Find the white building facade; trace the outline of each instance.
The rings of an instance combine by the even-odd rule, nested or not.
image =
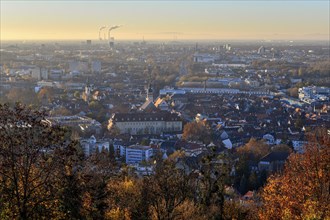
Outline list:
[[[109,142],[107,141],[101,141],[103,140],[97,141],[96,139],[93,135],[88,139],[84,139],[80,140],[80,143],[84,153],[87,157],[96,152],[96,151],[101,152],[102,150],[106,150],[109,151]]]
[[[149,146],[134,145],[126,147],[126,163],[129,164],[137,164],[142,162],[143,161],[149,161],[153,155],[153,149]]]
[[[298,93],[299,99],[304,102],[309,103],[315,102],[318,101],[322,102],[323,101],[327,101],[329,100],[330,92],[330,88],[326,87],[322,87],[310,86],[309,87],[305,87],[299,88]]]

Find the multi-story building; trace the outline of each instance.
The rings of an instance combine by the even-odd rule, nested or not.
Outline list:
[[[84,73],[88,72],[88,62],[78,61],[74,60],[70,60],[72,61],[69,61],[69,71],[72,72],[76,71],[81,72],[86,72]]]
[[[72,115],[74,116],[64,116],[48,117],[43,121],[51,126],[57,125],[60,126],[71,127],[76,128],[83,132],[85,132],[89,131],[94,132],[97,134],[101,131],[101,123],[91,118],[84,116]]]
[[[31,70],[31,74],[32,78],[39,80],[41,80],[41,68],[37,67],[36,67],[32,69]]]
[[[202,54],[196,53],[193,58],[194,62],[199,63],[209,63],[214,62],[217,58],[218,60],[218,57],[210,54]]]
[[[101,67],[101,62],[97,60],[96,61],[92,61],[91,63],[91,67],[92,73],[101,73],[102,65]]]
[[[308,86],[310,87],[305,87],[299,88],[298,93],[299,91],[299,98],[300,100],[310,104],[314,102],[330,101],[329,100],[330,92],[330,88],[324,87]]]
[[[136,145],[132,145],[127,147],[126,148],[126,163],[129,164],[136,164],[141,162],[150,160],[153,155],[153,149],[149,146]]]
[[[113,114],[109,120],[108,127],[109,130],[115,127],[119,128],[121,135],[122,133],[137,134],[160,134],[163,132],[173,132],[182,131],[182,121],[180,117],[176,114],[167,112],[160,112],[158,113],[119,113]]]
[[[259,87],[260,86],[260,82],[256,80],[246,79],[245,78],[245,82],[248,86],[255,87]]]
[[[100,152],[104,149],[108,151],[109,151],[109,143],[108,141],[104,141],[100,140],[98,142],[94,136],[89,137],[91,138],[85,139],[80,140],[80,143],[86,157],[94,153],[98,150]]]

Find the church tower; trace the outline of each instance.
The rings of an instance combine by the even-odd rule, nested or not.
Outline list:
[[[85,92],[86,96],[90,96],[91,92],[91,88],[90,85],[87,84],[85,87]]]
[[[152,101],[154,101],[153,94],[153,90],[150,82],[147,89],[147,94],[146,101],[154,102]]]
[[[82,96],[82,97],[85,102],[89,102],[89,101],[91,97],[92,87],[89,83],[89,82],[88,78],[85,86],[85,90]]]
[[[152,69],[151,65],[148,65],[148,71],[149,79],[149,83],[147,89],[147,94],[146,101],[154,102],[152,101],[154,101],[153,96],[152,79]]]

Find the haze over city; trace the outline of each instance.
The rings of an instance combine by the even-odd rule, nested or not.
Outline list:
[[[329,40],[329,1],[53,1],[15,1],[1,0],[1,40],[49,40],[98,39],[98,31],[101,26],[124,25],[120,30],[116,31],[115,36],[118,40],[140,39],[144,38],[148,40],[192,40],[196,39],[211,40],[219,39],[258,40]]]

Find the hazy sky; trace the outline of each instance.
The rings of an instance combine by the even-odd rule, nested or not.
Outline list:
[[[146,40],[157,39],[179,40],[186,39],[305,39],[329,40],[329,10],[330,4],[328,0],[320,1],[297,1],[262,0],[256,1],[226,1],[222,0],[214,1],[190,0],[180,1],[169,0],[165,1],[156,0],[142,1],[137,0],[133,1],[92,1],[84,0],[66,1],[62,0],[32,1],[1,0],[1,40],[62,39],[98,39],[100,26],[124,25],[120,28],[112,31],[112,35],[117,39],[143,39],[143,35]]]

